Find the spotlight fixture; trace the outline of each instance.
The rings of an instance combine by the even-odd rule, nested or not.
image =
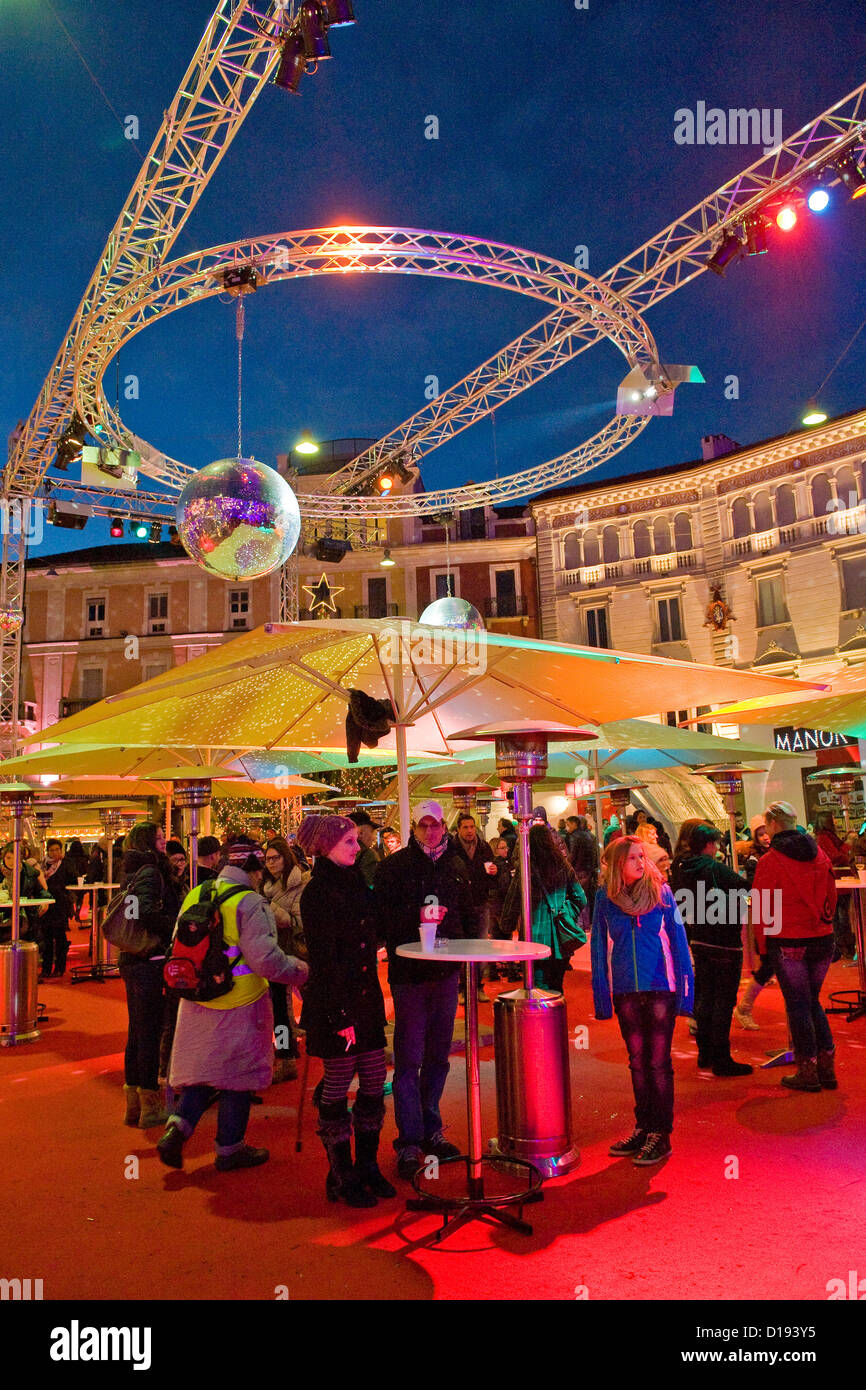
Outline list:
[[[162,533],[162,522],[153,522],[150,527],[148,539],[150,544],[151,543],[155,544],[160,542]]]
[[[223,286],[228,292],[236,297],[242,295],[254,293],[258,286],[258,273],[255,266],[247,265],[227,268],[223,273],[222,278]]]
[[[853,148],[849,148],[835,160],[831,166],[851,195],[852,199],[866,195],[866,175],[860,167],[854,154]]]
[[[385,548],[383,557],[380,563],[380,567],[394,567],[396,563],[391,556],[390,548]]]
[[[304,55],[304,42],[300,35],[291,33],[283,40],[279,65],[273,80],[276,86],[293,94],[298,93],[301,78],[306,70],[306,59]]]
[[[830,195],[829,191],[818,175],[805,181],[804,188],[808,209],[814,213],[820,213],[826,210],[830,202]]]
[[[383,494],[389,494],[394,485],[394,478],[387,472],[380,475],[376,480],[376,487],[379,492]]]
[[[305,58],[309,61],[317,61],[332,57],[327,37],[328,19],[326,8],[319,0],[304,0],[299,12],[298,21],[300,32],[304,47]]]
[[[125,529],[124,522],[122,518],[115,517],[111,519],[110,528],[110,534],[112,538],[123,538]]]
[[[146,539],[149,530],[147,522],[141,520],[129,522],[132,533],[136,538],[141,540]]]
[[[317,540],[313,551],[315,558],[325,563],[339,564],[351,547],[350,542],[329,537],[322,537]]]
[[[329,27],[342,27],[356,23],[351,0],[324,0],[324,7],[326,11]]]
[[[79,456],[86,439],[87,429],[80,417],[76,411],[63,431],[58,441],[54,463],[62,471],[66,471],[69,463]]]
[[[761,213],[751,213],[744,218],[743,227],[745,238],[745,248],[744,255],[749,256],[767,253],[766,230],[766,222]]]
[[[294,447],[295,452],[305,455],[312,455],[317,454],[320,450],[320,445],[313,439],[309,430],[305,430]]]
[[[742,253],[742,244],[738,236],[732,232],[725,232],[719,244],[706,263],[706,268],[720,276],[724,276],[725,268],[731,261],[738,259]]]
[[[793,229],[797,222],[797,212],[795,206],[790,202],[785,202],[776,215],[776,222],[780,230],[787,232]]]
[[[826,421],[828,417],[818,406],[814,398],[811,398],[808,403],[801,422],[804,426],[815,426]]]
[[[48,523],[62,529],[83,530],[88,520],[89,513],[81,508],[80,504],[59,504],[55,501],[50,501],[46,518]]]

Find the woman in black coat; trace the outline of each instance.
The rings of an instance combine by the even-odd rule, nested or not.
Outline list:
[[[357,826],[345,816],[307,816],[298,831],[298,842],[306,854],[315,857],[311,878],[300,895],[299,905],[308,954],[309,978],[304,990],[301,1018],[308,1054],[324,1059],[324,1072],[319,1109],[319,1130],[330,1164],[326,1190],[329,1201],[342,1200],[353,1207],[374,1207],[377,1197],[395,1197],[395,1189],[380,1172],[377,1161],[380,1132],[384,1120],[385,1046],[385,1009],[377,972],[377,937],[371,918],[372,895],[355,863],[359,848]],[[350,1084],[356,1072],[360,1082],[350,1121],[347,1099]],[[355,1163],[351,1147],[352,1126],[355,1133]]]
[[[165,838],[162,827],[152,822],[138,822],[127,835],[120,882],[124,892],[136,900],[139,924],[158,937],[160,943],[145,956],[121,952],[118,967],[126,989],[129,1029],[125,1053],[125,1124],[146,1128],[164,1124],[167,1117],[162,1107],[158,1086],[160,1042],[164,1018],[163,967],[180,905],[179,887],[165,852]]]

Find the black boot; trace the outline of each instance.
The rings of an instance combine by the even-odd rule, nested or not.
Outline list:
[[[352,1113],[352,1119],[355,1132],[355,1172],[362,1186],[378,1197],[389,1198],[396,1196],[396,1189],[379,1170],[377,1159],[380,1135],[385,1113],[384,1101],[378,1097],[371,1097],[358,1093]]]
[[[351,1146],[351,1127],[347,1103],[344,1099],[337,1103],[319,1105],[320,1124],[317,1132],[321,1137],[330,1165],[326,1186],[326,1195],[330,1201],[342,1201],[353,1207],[369,1208],[377,1205],[376,1197],[365,1190],[354,1168]]]

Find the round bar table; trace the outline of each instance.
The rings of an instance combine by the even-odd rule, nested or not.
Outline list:
[[[397,946],[397,955],[444,965],[458,963],[464,964],[466,1072],[469,1152],[456,1158],[441,1160],[442,1164],[465,1163],[467,1173],[467,1195],[437,1196],[421,1191],[419,1185],[425,1170],[420,1168],[412,1182],[418,1197],[406,1201],[409,1210],[435,1211],[443,1215],[443,1225],[434,1237],[437,1241],[469,1220],[479,1219],[502,1223],[524,1234],[532,1234],[532,1227],[521,1219],[523,1204],[542,1200],[541,1184],[544,1176],[525,1159],[482,1156],[477,990],[479,986],[478,965],[498,961],[539,960],[550,956],[550,949],[538,942],[484,939],[440,940],[432,951],[425,951],[420,942]],[[485,1196],[483,1169],[485,1162],[499,1170],[518,1167],[526,1169],[529,1186],[521,1191],[501,1196]],[[517,1217],[500,1208],[517,1206]]]
[[[116,961],[105,959],[103,955],[104,940],[99,919],[98,892],[102,889],[109,889],[109,899],[112,891],[116,891],[120,885],[104,883],[67,884],[67,890],[71,892],[79,891],[92,893],[91,906],[92,957],[90,965],[72,967],[70,971],[70,982],[75,983],[91,979],[103,981],[110,976],[115,976],[120,972]]]
[[[850,892],[853,900],[853,927],[857,950],[857,959],[859,979],[859,988],[832,992],[829,997],[836,1007],[825,1010],[831,1013],[846,1013],[846,1021],[850,1022],[866,1015],[866,960],[864,960],[864,930],[863,893],[866,889],[866,870],[860,870],[856,876],[849,874],[835,880],[837,892]]]

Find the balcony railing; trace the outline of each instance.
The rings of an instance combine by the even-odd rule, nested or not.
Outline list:
[[[359,619],[374,619],[398,616],[398,605],[394,603],[382,603],[369,605],[354,605],[354,618]]]
[[[58,718],[63,719],[68,717],[90,707],[104,697],[101,696],[89,698],[67,699],[60,700],[58,710]]]
[[[18,723],[30,723],[35,724],[37,720],[37,712],[35,703],[28,701],[18,703]],[[0,724],[11,724],[11,718],[12,708],[11,703],[0,705]]]
[[[697,568],[698,562],[697,551],[689,550],[614,562],[582,567],[578,569],[562,571],[557,580],[557,587],[590,587],[603,582],[615,582],[624,578],[653,573],[664,573],[676,570]]]
[[[515,618],[528,615],[528,604],[526,595],[513,595],[508,597],[492,598],[485,600],[484,611],[485,617],[493,619]]]

